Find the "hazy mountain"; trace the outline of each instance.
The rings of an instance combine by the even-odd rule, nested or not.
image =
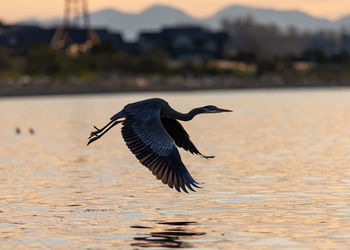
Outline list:
[[[347,16],[346,16],[338,20],[337,22],[340,27],[346,29],[346,30],[350,30],[350,15],[349,15]]]
[[[91,22],[93,26],[98,27],[104,26],[114,30],[118,30],[122,32],[126,37],[135,37],[140,30],[151,30],[158,29],[165,25],[182,24],[187,24],[196,22],[196,20],[183,12],[183,11],[173,8],[160,5],[155,5],[137,14],[131,14],[109,9],[102,10],[91,14]]]
[[[112,9],[106,9],[91,13],[91,22],[94,27],[103,27],[122,32],[126,38],[136,38],[139,31],[148,30],[156,30],[168,25],[185,24],[202,24],[215,29],[219,28],[223,18],[235,19],[250,16],[259,23],[270,24],[274,24],[283,29],[293,26],[301,30],[311,30],[311,31],[323,29],[339,29],[343,26],[350,27],[350,16],[345,17],[333,22],[327,19],[314,17],[301,11],[286,11],[270,9],[253,8],[235,5],[226,7],[212,16],[201,19],[197,19],[178,9],[162,5],[155,5],[137,14],[127,13]],[[61,19],[37,20],[32,18],[28,20],[22,20],[21,23],[40,23],[46,26],[50,26],[62,23]]]
[[[206,24],[212,27],[219,27],[221,21],[225,18],[234,19],[243,18],[249,16],[253,18],[256,22],[266,24],[275,24],[281,28],[281,29],[285,29],[291,26],[296,27],[301,30],[307,30],[330,29],[337,27],[336,23],[329,20],[315,17],[300,11],[288,11],[269,9],[253,8],[235,5],[233,5],[223,9],[213,16],[208,18],[204,20]]]
[[[29,17],[31,18],[27,18],[19,21],[15,24],[32,25],[39,25],[47,27],[54,26],[56,26],[62,24],[62,19],[58,18],[55,18],[43,20],[36,19],[35,17]]]
[[[31,18],[28,18],[21,20],[18,22],[16,23],[19,24],[34,25],[39,25],[40,23],[41,22],[37,19],[33,17],[29,17]]]

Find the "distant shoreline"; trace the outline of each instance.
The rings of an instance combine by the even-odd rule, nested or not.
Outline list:
[[[55,95],[72,95],[95,94],[120,93],[147,92],[163,92],[190,91],[213,90],[256,89],[274,89],[319,88],[350,87],[350,78],[328,80],[324,80],[315,78],[303,78],[299,79],[282,77],[275,75],[270,75],[257,78],[238,78],[230,76],[198,77],[187,77],[179,76],[166,78],[157,76],[155,77],[128,77],[117,76],[107,77],[103,79],[87,80],[76,78],[59,79],[46,77],[9,79],[0,79],[0,97],[46,96]]]

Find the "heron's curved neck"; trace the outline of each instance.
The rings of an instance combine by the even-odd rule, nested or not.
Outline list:
[[[167,117],[177,119],[183,121],[189,121],[193,119],[196,115],[203,113],[203,110],[199,108],[194,108],[196,109],[193,109],[187,113],[181,113],[173,109],[168,110],[170,111],[169,114],[166,115]]]

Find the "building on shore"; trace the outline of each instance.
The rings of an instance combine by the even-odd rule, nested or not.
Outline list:
[[[180,26],[178,27],[168,27],[163,29],[159,32],[144,32],[140,33],[138,42],[141,53],[159,50],[164,51],[170,58],[180,60],[195,60],[218,59],[222,59],[224,56],[224,50],[229,38],[225,32],[212,32],[199,26]]]
[[[56,28],[46,28],[34,25],[2,25],[0,28],[1,31],[0,36],[0,44],[6,48],[15,49],[25,49],[37,45],[50,45],[53,37],[56,31]],[[116,49],[123,49],[124,42],[121,33],[110,32],[106,29],[93,29],[98,34],[99,38],[102,43],[109,43],[113,45]],[[89,30],[82,28],[74,27],[70,27],[65,30],[69,37],[71,45],[77,44],[81,44],[85,43],[88,38],[89,34]]]
[[[114,50],[132,54],[142,54],[157,51],[161,51],[166,54],[169,58],[179,60],[195,60],[220,59],[224,57],[224,53],[225,45],[228,40],[228,35],[223,32],[213,32],[199,26],[177,26],[173,27],[168,27],[164,28],[158,32],[141,32],[137,40],[130,42],[125,41],[120,33],[116,32],[112,32],[106,29],[93,29],[98,36],[101,44],[109,44],[113,46]],[[57,27],[48,28],[32,25],[8,25],[0,24],[0,45],[7,48],[15,50],[22,50],[37,45],[50,45],[56,32]],[[89,38],[89,29],[74,27],[68,27],[65,31],[69,40],[68,44],[72,48],[84,45]]]

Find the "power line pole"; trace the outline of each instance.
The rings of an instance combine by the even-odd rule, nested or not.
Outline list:
[[[93,45],[100,43],[99,35],[90,27],[90,19],[88,9],[88,5],[87,0],[65,0],[64,7],[64,17],[63,24],[57,28],[55,33],[51,41],[51,47],[55,49],[62,49],[72,47],[73,43],[76,49],[78,47],[78,52],[85,52],[89,50]],[[80,29],[78,28],[85,29],[87,33],[87,40],[82,44],[75,44],[74,43],[69,34],[69,29],[73,29],[71,28]],[[78,25],[80,20],[82,21],[82,25]]]

